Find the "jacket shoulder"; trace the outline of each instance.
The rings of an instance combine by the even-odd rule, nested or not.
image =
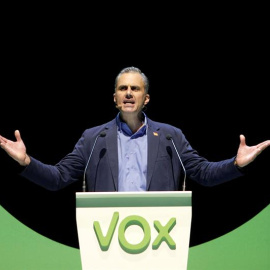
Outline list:
[[[170,124],[162,122],[154,121],[148,118],[148,120],[147,118],[149,128],[154,131],[160,131],[166,133],[182,133],[182,130],[179,128]]]
[[[95,136],[93,137],[97,136],[103,132],[105,132],[105,133],[109,130],[115,127],[116,127],[116,119],[114,119],[106,123],[96,126],[88,128],[84,130],[82,136],[86,137],[91,136],[89,137]]]

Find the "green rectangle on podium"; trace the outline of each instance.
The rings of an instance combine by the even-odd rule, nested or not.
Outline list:
[[[103,192],[105,193],[100,192],[90,193],[86,192],[76,193],[76,207],[130,207],[135,206],[139,207],[164,206],[191,206],[191,192],[186,191],[184,192],[112,192]]]

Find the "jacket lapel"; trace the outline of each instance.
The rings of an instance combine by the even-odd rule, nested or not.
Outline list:
[[[154,170],[155,162],[157,158],[158,148],[160,140],[160,136],[159,131],[158,133],[159,128],[154,127],[151,125],[152,121],[148,120],[148,129],[147,133],[148,145],[148,160],[147,173],[147,177],[146,190],[149,190],[149,188],[152,178]]]
[[[116,192],[118,189],[118,151],[117,144],[118,146],[117,137],[117,128],[116,121],[113,121],[113,125],[109,126],[107,130],[106,143],[108,151],[109,162],[112,175]]]

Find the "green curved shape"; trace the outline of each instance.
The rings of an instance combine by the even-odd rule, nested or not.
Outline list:
[[[120,223],[118,231],[118,237],[119,243],[122,249],[126,252],[130,254],[138,254],[144,252],[147,248],[148,247],[151,240],[151,231],[150,227],[148,223],[143,217],[135,215],[132,215],[127,217]],[[144,232],[144,236],[141,242],[137,244],[132,244],[127,241],[125,237],[125,232],[128,227],[133,225],[137,225],[141,227]]]
[[[41,235],[23,224],[14,217],[8,213],[5,209],[0,206],[0,269],[7,270],[21,270],[25,269],[30,270],[82,270],[80,253],[79,249],[70,247],[59,243]]]
[[[259,213],[247,222],[231,232],[216,239],[189,249],[188,270],[243,270],[270,270],[270,235],[269,231],[270,225],[270,204]],[[0,205],[0,269],[19,270],[25,269],[30,270],[82,270],[80,258],[80,253],[78,249],[69,247],[49,239],[37,233],[16,219]]]
[[[270,270],[270,235],[269,231],[270,225],[270,205],[265,208],[250,220],[232,231],[220,237],[189,249],[188,270],[230,270]]]

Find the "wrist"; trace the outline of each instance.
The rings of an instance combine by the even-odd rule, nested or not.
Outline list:
[[[31,161],[30,157],[26,154],[25,158],[23,162],[19,162],[20,165],[23,166],[28,166],[29,165]]]
[[[237,162],[237,158],[235,158],[234,163],[234,164],[237,168],[241,168],[241,166],[239,166]]]

